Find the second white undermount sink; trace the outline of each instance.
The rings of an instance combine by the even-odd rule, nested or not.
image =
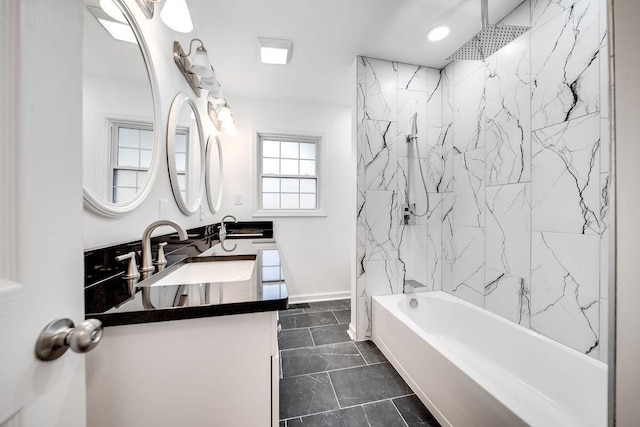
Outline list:
[[[216,261],[194,262],[187,262],[169,274],[161,278],[150,286],[190,285],[188,284],[239,282],[249,280],[252,276],[255,264],[255,260],[214,260]]]

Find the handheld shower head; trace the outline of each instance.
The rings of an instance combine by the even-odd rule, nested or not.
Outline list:
[[[417,127],[417,113],[413,113],[415,114],[411,117],[411,121],[410,132],[406,137],[407,142],[411,142],[415,139],[417,139],[418,130]]]

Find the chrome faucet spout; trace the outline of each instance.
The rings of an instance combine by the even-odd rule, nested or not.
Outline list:
[[[170,220],[158,220],[149,225],[143,232],[142,241],[142,251],[141,258],[142,258],[140,271],[143,275],[143,279],[149,276],[154,271],[155,267],[153,266],[151,252],[151,233],[157,228],[161,226],[172,226],[177,232],[181,241],[187,240],[188,237],[186,232],[177,222]]]

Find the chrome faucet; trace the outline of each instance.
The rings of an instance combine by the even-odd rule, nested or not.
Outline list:
[[[221,221],[219,228],[219,238],[221,246],[224,251],[230,252],[234,250],[237,246],[237,244],[234,244],[233,248],[229,249],[225,248],[224,244],[227,234],[226,228],[225,225],[225,221],[227,218],[231,218],[237,224],[237,220],[234,216],[230,215],[225,215]]]
[[[143,231],[142,242],[141,266],[139,270],[141,273],[143,279],[151,275],[155,268],[152,263],[151,248],[151,243],[150,241],[152,232],[157,228],[161,226],[171,226],[176,230],[179,236],[180,240],[185,241],[188,237],[186,231],[176,222],[169,220],[159,220],[152,223]]]

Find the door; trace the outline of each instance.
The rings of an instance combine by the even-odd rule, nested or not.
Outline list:
[[[84,356],[71,352],[52,362],[39,362],[34,355],[35,341],[43,327],[56,318],[68,317],[77,323],[84,318],[83,296],[82,233],[81,73],[82,41],[81,2],[76,0],[0,0],[0,426],[82,426],[86,425]]]

